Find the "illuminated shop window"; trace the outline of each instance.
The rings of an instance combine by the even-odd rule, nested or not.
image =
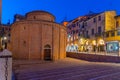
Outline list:
[[[119,51],[119,42],[109,42],[105,45],[107,45],[106,48],[107,46],[107,51],[108,53],[117,52]]]

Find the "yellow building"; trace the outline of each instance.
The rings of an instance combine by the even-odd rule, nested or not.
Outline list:
[[[109,30],[106,30],[106,34],[105,32],[106,36],[105,34],[106,46],[107,52],[119,52],[119,47],[120,49],[119,45],[120,47],[120,16],[115,16],[113,20],[114,20],[114,28],[112,25],[109,29],[108,27]],[[109,23],[108,22],[108,24],[109,24]]]

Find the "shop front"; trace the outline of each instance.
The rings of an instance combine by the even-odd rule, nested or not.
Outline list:
[[[88,51],[89,41],[89,40],[82,38],[79,40],[79,46],[78,44],[79,48],[79,52],[87,52]]]
[[[105,41],[104,40],[100,38],[101,39],[96,40],[92,40],[91,45],[92,43],[92,51],[95,52],[104,52],[105,50]],[[96,41],[97,41],[97,42],[96,43]]]
[[[105,50],[105,43],[103,39],[99,39],[98,42],[98,52],[104,52]]]
[[[120,47],[119,43],[120,45],[119,41],[109,41],[111,42],[106,42],[106,49],[107,53],[119,53]]]

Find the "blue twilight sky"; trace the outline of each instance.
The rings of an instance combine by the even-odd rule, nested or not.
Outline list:
[[[75,18],[79,16],[87,14],[89,11],[98,12],[96,13],[101,12],[108,10],[116,10],[118,15],[120,14],[120,0],[2,0],[2,23],[7,23],[10,18],[10,22],[12,23],[14,14],[20,14],[25,15],[25,13],[26,13],[33,10],[43,10],[48,11],[54,15],[56,16],[56,22],[61,22],[66,16],[68,21],[69,20],[70,20]]]

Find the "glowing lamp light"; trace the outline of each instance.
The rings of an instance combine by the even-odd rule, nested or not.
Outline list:
[[[82,37],[79,42],[82,46],[84,43],[84,39]]]
[[[96,45],[96,41],[94,39],[92,42],[93,45]]]
[[[5,40],[7,40],[7,37],[2,38]]]
[[[86,41],[86,45],[90,44],[88,43],[90,42]]]
[[[99,40],[99,44],[102,45],[104,45],[104,43],[105,45],[104,40]]]
[[[70,36],[72,35],[68,35],[68,38],[72,37]]]
[[[78,35],[77,38],[78,40]]]

